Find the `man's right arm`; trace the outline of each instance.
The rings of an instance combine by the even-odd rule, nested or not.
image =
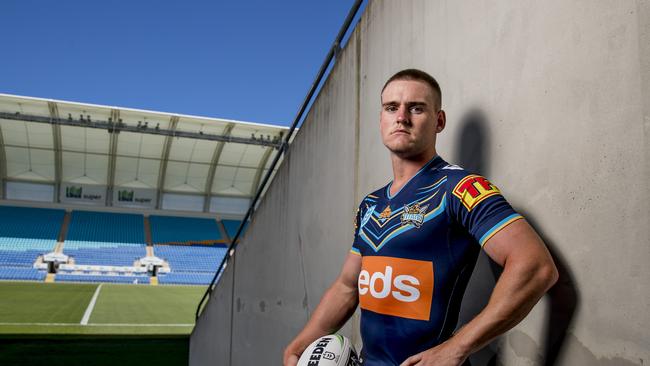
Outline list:
[[[303,329],[298,335],[287,347],[284,352],[283,362],[285,366],[293,366],[297,365],[298,358],[310,343],[322,336],[330,334],[341,328],[354,312],[358,304],[358,291],[357,282],[361,267],[361,256],[351,253],[349,253],[339,276],[325,293],[308,322]]]

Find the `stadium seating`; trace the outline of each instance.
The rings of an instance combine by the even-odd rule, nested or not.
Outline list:
[[[0,237],[39,239],[51,239],[56,240],[60,230],[65,215],[65,211],[61,209],[51,209],[9,206],[0,206]]]
[[[140,214],[132,214],[80,211],[73,211],[70,224],[66,238],[66,241],[83,241],[142,244],[145,244],[144,223],[144,217]]]
[[[225,219],[221,221],[224,227],[226,232],[230,239],[234,238],[241,223],[241,220],[235,220]],[[246,227],[245,225],[244,230],[245,232]]]
[[[149,284],[149,277],[145,275],[132,276],[118,275],[87,275],[73,274],[61,273],[56,275],[56,282],[99,282],[104,283],[141,284]]]
[[[226,246],[183,246],[161,245],[156,245],[154,248],[154,254],[159,257],[167,261],[173,271],[182,272],[214,272],[225,254],[226,250]]]
[[[132,266],[136,260],[146,256],[146,248],[144,244],[140,245],[118,245],[117,243],[103,242],[75,241],[69,242],[65,241],[64,253],[72,257],[75,264],[82,265],[122,266]]]
[[[209,284],[212,279],[217,268],[227,251],[226,247],[222,245],[216,246],[184,246],[162,245],[156,245],[154,248],[154,254],[168,262],[171,270],[170,274],[160,274],[158,278],[159,284],[181,284],[200,285]]]
[[[43,271],[31,268],[38,257],[53,250],[65,215],[65,210],[6,206],[0,206],[0,279],[11,280],[43,280],[47,274]]]
[[[153,244],[168,243],[199,242],[208,241],[222,241],[223,237],[221,235],[216,222],[214,219],[194,218],[167,216],[159,216],[151,215],[149,219]]]
[[[34,268],[18,267],[6,267],[2,266],[0,269],[0,279],[7,280],[26,280],[43,281],[46,276],[46,271],[40,271]]]
[[[92,282],[149,284],[149,276],[143,273],[118,267],[132,267],[137,260],[147,256],[143,215],[84,211],[72,211],[62,252],[71,258],[77,270],[59,270],[55,278],[55,282]],[[154,255],[163,259],[169,264],[168,272],[162,271],[158,273],[159,284],[204,285],[210,283],[219,264],[228,250],[225,245],[160,245],[160,243],[187,243],[226,242],[215,219],[162,216],[150,216],[152,240],[156,244],[153,249]],[[0,206],[0,279],[44,281],[47,272],[33,268],[37,258],[55,249],[65,214],[65,210]],[[241,221],[224,220],[224,225],[229,235],[234,236]],[[78,270],[85,265],[92,266],[93,270]],[[97,270],[98,266],[115,267],[108,270]]]
[[[196,285],[206,285],[210,283],[215,273],[177,273],[173,272],[168,274],[158,276],[158,280],[160,284],[173,284]]]
[[[5,237],[0,237],[0,266],[10,266],[31,267],[39,255],[52,251],[56,244],[56,240],[52,239],[9,238]]]
[[[110,213],[83,211],[73,211],[72,217],[63,249],[64,254],[71,256],[77,265],[131,266],[138,259],[146,256],[146,248],[144,230],[144,215],[134,214]]]

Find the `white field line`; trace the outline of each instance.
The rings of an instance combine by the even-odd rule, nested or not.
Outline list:
[[[94,308],[98,296],[100,291],[103,284],[100,284],[97,288],[84,314],[80,323],[82,325],[87,325],[90,317]]]
[[[103,326],[112,327],[183,327],[194,326],[194,323],[183,323],[161,324],[154,324],[146,323],[142,324],[122,323],[95,323],[91,324],[87,324],[84,326],[95,326],[99,327]],[[79,323],[32,323],[4,322],[0,322],[0,326],[79,326]]]

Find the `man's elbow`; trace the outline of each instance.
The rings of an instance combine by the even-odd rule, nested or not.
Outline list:
[[[542,289],[543,287],[543,293],[547,292],[559,279],[559,273],[553,261],[549,257],[549,260],[540,265],[537,270],[536,276],[535,276]]]

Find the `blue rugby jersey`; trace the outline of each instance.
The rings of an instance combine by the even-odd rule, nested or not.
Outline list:
[[[462,298],[480,249],[487,240],[507,225],[521,218],[504,199],[498,188],[483,177],[468,172],[436,156],[430,161],[394,195],[390,195],[390,184],[366,196],[362,202],[356,216],[354,241],[351,252],[362,257],[362,268],[358,279],[359,299],[361,310],[362,357],[365,365],[398,365],[408,357],[430,348],[448,339],[456,326]]]

